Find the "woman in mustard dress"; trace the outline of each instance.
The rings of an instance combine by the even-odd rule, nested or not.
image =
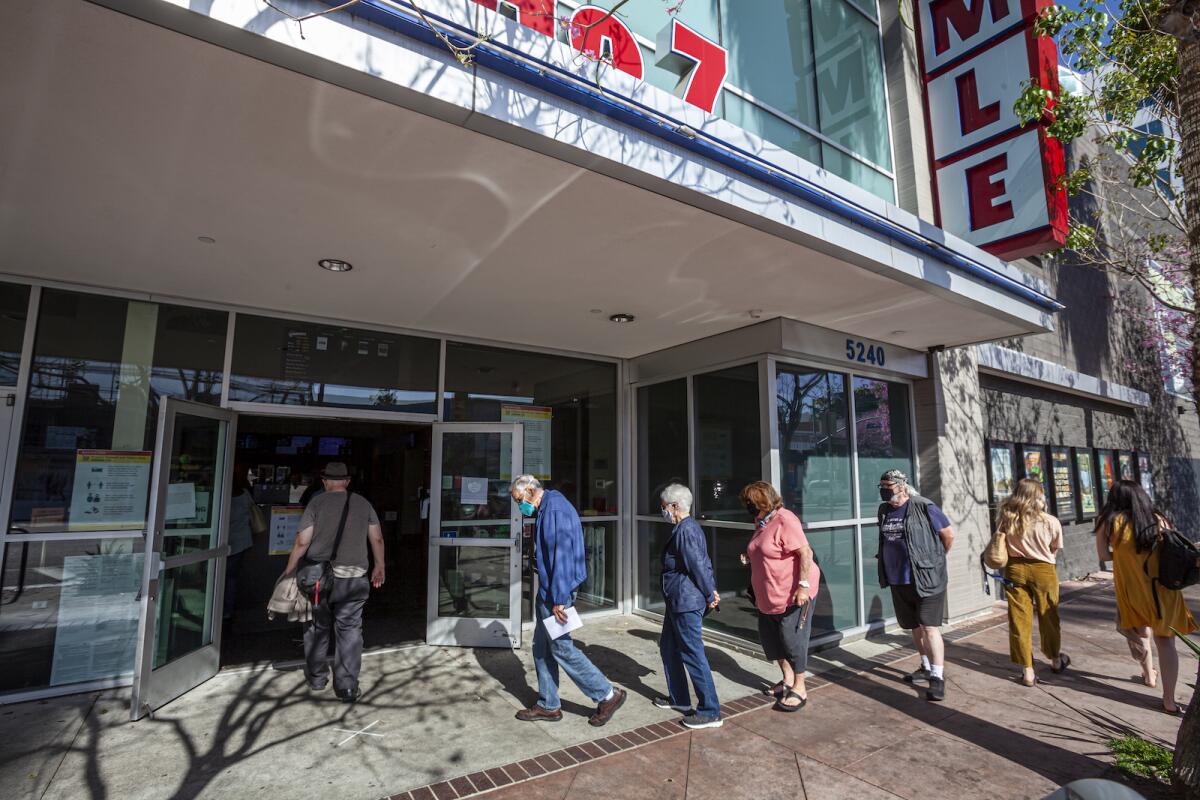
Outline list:
[[[1098,555],[1102,561],[1112,560],[1120,628],[1134,630],[1143,640],[1152,636],[1158,654],[1162,695],[1162,711],[1171,714],[1180,713],[1175,698],[1179,664],[1172,628],[1186,635],[1199,629],[1183,601],[1182,593],[1153,585],[1150,576],[1157,574],[1158,554],[1156,547],[1162,529],[1168,525],[1165,517],[1154,509],[1152,501],[1142,487],[1133,481],[1123,480],[1114,483],[1096,522],[1096,539]],[[1146,674],[1148,685],[1152,675]]]

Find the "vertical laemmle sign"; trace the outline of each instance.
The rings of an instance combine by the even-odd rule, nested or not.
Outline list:
[[[1046,133],[1044,120],[1022,127],[1013,110],[1027,80],[1058,93],[1058,51],[1052,39],[1036,34],[1034,19],[1053,0],[918,0],[917,29],[924,93],[928,146],[933,169],[935,204],[940,227],[998,256],[1009,260],[1057,249],[1065,243],[1067,232],[1067,197],[1059,183],[1065,169],[1062,145]]]

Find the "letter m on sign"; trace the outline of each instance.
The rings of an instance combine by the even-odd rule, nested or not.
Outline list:
[[[928,21],[932,44],[932,57],[939,59],[947,54],[953,46],[955,51],[950,57],[959,55],[995,33],[1002,22],[1016,22],[1018,18],[1009,6],[1014,0],[931,0],[928,4]],[[990,10],[990,24],[985,24],[983,15],[985,5]],[[960,46],[954,47],[950,35],[951,28],[955,32]],[[928,63],[925,68],[930,69],[933,65]],[[1006,20],[1011,14],[1013,19]]]

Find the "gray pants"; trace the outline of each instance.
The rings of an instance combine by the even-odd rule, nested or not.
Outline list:
[[[333,678],[335,690],[340,693],[350,692],[357,688],[363,649],[362,612],[369,595],[370,585],[367,576],[353,578],[335,578],[328,603],[314,608],[312,620],[304,630],[305,676],[310,685],[323,686],[328,682],[330,630],[334,631],[335,651],[333,658]]]

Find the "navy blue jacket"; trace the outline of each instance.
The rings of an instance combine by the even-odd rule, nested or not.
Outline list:
[[[557,490],[545,490],[538,508],[535,526],[535,544],[536,562],[539,579],[539,600],[548,607],[556,605],[571,606],[573,593],[586,579],[585,549],[581,522],[575,507]]]
[[[707,539],[701,525],[690,515],[676,525],[662,553],[662,589],[668,612],[680,612],[702,610],[710,603],[716,590],[712,566],[707,549]]]

